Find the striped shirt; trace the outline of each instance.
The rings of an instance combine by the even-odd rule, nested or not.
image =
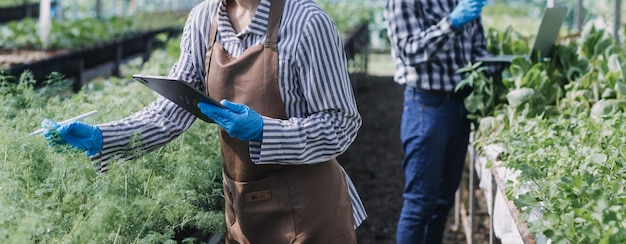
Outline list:
[[[396,82],[425,90],[448,91],[453,91],[456,85],[463,79],[462,75],[456,73],[457,69],[464,67],[475,58],[489,55],[486,49],[484,33],[480,17],[456,30],[452,26],[448,16],[457,4],[458,0],[388,0],[384,13],[388,26],[388,34],[391,44],[391,51],[396,68],[394,78]]]
[[[343,41],[331,18],[312,0],[288,0],[285,4],[279,32],[278,52],[279,58],[279,86],[286,113],[289,119],[285,120],[263,117],[263,142],[250,141],[250,157],[255,164],[274,164],[293,165],[325,162],[342,154],[355,139],[362,122],[356,103],[347,71],[347,62],[343,48]],[[169,76],[186,81],[198,89],[204,89],[206,44],[209,37],[208,33],[214,14],[218,11],[218,40],[232,57],[238,57],[246,48],[264,43],[271,0],[262,0],[248,27],[236,34],[229,21],[224,2],[217,0],[206,0],[191,10],[182,34],[180,59],[172,66]],[[102,131],[104,144],[101,153],[92,157],[99,172],[105,172],[111,159],[129,159],[135,157],[130,152],[138,150],[149,152],[169,142],[188,129],[195,120],[194,116],[166,99],[160,97],[142,110],[124,119],[99,125]],[[343,169],[352,204],[356,229],[368,215],[352,182]],[[132,148],[129,143],[136,133],[141,136],[140,148]]]

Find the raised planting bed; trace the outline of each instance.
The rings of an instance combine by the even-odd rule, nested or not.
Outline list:
[[[501,243],[522,244],[543,244],[547,243],[547,239],[543,235],[535,233],[531,233],[528,227],[528,223],[520,218],[520,209],[515,205],[514,201],[511,197],[519,194],[507,192],[516,190],[506,186],[508,182],[517,182],[520,171],[511,169],[503,166],[504,162],[499,160],[499,156],[504,150],[500,145],[488,145],[480,149],[483,153],[479,153],[475,147],[470,145],[469,151],[471,160],[469,165],[470,171],[474,173],[478,184],[469,184],[470,192],[476,191],[476,185],[484,192],[484,196],[487,206],[487,212],[489,216],[489,239],[491,244],[498,239]],[[466,226],[465,230],[468,241],[475,233],[476,225]],[[471,208],[468,216],[472,221],[476,218],[477,212]],[[535,213],[528,221],[536,221],[541,217]],[[472,202],[477,201],[476,195],[471,195],[469,201]]]
[[[31,17],[35,18],[39,16],[39,3],[29,3],[21,5],[14,6],[0,7],[0,23],[5,23],[10,21],[22,19],[27,17]]]
[[[590,31],[582,33],[576,43],[557,44],[550,59],[540,62],[533,60],[516,59],[502,72],[501,79],[486,77],[480,64],[471,64],[458,72],[468,74],[456,89],[468,84],[474,91],[464,100],[469,116],[475,122],[471,151],[476,152],[470,173],[475,170],[480,179],[479,185],[483,192],[490,208],[492,236],[501,239],[501,243],[626,243],[626,190],[624,141],[626,128],[626,54],[604,29],[583,28]],[[512,42],[508,41],[500,45],[512,47]]]
[[[166,34],[170,37],[177,34],[182,30],[178,27],[170,27],[150,31],[140,32],[134,35],[118,39],[89,47],[72,50],[57,51],[53,52],[33,51],[0,51],[0,53],[7,53],[12,54],[5,57],[0,58],[0,63],[4,68],[8,70],[7,74],[17,77],[28,69],[38,81],[45,80],[46,76],[53,72],[57,72],[63,74],[74,81],[74,89],[77,90],[86,82],[90,79],[101,74],[111,72],[115,75],[119,75],[119,66],[123,63],[131,59],[138,57],[143,57],[144,61],[148,59],[153,49],[164,44],[157,39],[157,35],[162,34]],[[36,84],[37,87],[42,84]]]
[[[0,52],[0,67],[8,67],[28,62],[33,62],[39,60],[46,59],[60,54],[66,51],[49,52],[45,51],[35,50],[22,50],[16,49],[10,50],[2,49]]]

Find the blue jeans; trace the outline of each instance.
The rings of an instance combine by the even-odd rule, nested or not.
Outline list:
[[[467,113],[461,100],[438,94],[425,93],[412,87],[407,86],[404,96],[404,106],[401,129],[401,137],[404,153],[403,167],[405,174],[405,185],[403,195],[404,201],[397,228],[397,244],[441,243],[449,211],[454,204],[454,196],[460,182],[465,160],[469,138],[470,124],[466,116]]]

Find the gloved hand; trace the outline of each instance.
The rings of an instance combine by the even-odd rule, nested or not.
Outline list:
[[[86,152],[89,157],[95,155],[101,151],[103,142],[101,130],[96,126],[91,125],[78,121],[76,121],[60,125],[57,122],[50,119],[44,119],[42,126],[45,130],[44,135],[50,146],[63,145],[68,144],[72,147]]]
[[[219,102],[227,108],[221,108],[208,103],[200,102],[198,106],[202,113],[206,115],[223,128],[231,136],[243,140],[249,140],[260,141],[262,140],[263,120],[261,116],[244,104],[234,103],[225,99]]]
[[[453,26],[457,29],[463,26],[463,25],[480,16],[482,9],[486,2],[486,0],[461,0],[458,5],[454,8],[449,17],[451,21]]]

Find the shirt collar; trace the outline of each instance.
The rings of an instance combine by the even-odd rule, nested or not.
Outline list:
[[[269,20],[269,11],[271,3],[271,0],[261,0],[260,4],[255,12],[253,17],[249,25],[240,33],[235,33],[234,29],[228,18],[226,7],[227,2],[226,0],[222,0],[221,3],[218,14],[218,25],[220,29],[220,34],[223,40],[226,40],[247,34],[256,35],[265,35],[267,27]]]

